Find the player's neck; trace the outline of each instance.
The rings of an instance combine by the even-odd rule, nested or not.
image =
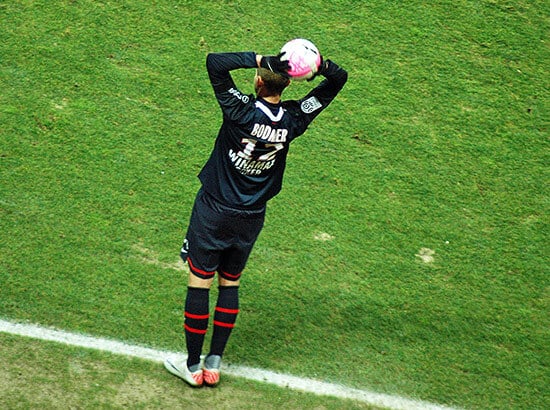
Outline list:
[[[274,104],[278,104],[281,100],[281,96],[279,95],[275,95],[277,96],[261,96],[263,97],[260,97],[269,103]]]
[[[263,85],[261,78],[257,77],[255,81],[255,89],[257,96],[258,97],[263,99],[267,102],[273,104],[278,104],[281,100],[281,95],[279,94],[273,94],[269,92],[268,91]]]

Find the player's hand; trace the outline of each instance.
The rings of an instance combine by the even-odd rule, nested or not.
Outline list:
[[[281,57],[286,53],[282,52],[275,56],[262,56],[260,62],[260,67],[267,69],[275,73],[288,78],[289,76],[288,71],[291,68],[287,60],[281,60]]]
[[[328,65],[328,60],[325,60],[322,55],[320,57],[321,61],[319,67],[313,76],[307,80],[308,82],[311,81],[319,75],[323,75],[324,71],[327,69]]]

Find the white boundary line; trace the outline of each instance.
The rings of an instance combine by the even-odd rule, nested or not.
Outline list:
[[[452,408],[392,395],[385,394],[352,388],[341,385],[310,379],[244,366],[230,364],[221,366],[224,372],[230,375],[310,393],[360,401],[367,404],[395,410],[453,410]],[[30,324],[16,323],[0,319],[0,332],[81,347],[158,362],[163,362],[166,357],[183,354],[177,352],[161,351],[150,348],[133,345],[118,341],[62,331]]]

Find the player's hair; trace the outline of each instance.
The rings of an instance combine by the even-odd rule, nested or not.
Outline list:
[[[289,80],[286,78],[267,69],[259,67],[257,71],[258,76],[260,76],[264,82],[264,86],[270,95],[281,95],[283,91],[289,84]]]

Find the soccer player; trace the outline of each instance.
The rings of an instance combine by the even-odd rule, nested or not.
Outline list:
[[[202,185],[196,197],[181,254],[190,270],[185,304],[184,323],[188,359],[167,359],[164,364],[167,370],[192,386],[217,385],[219,381],[221,360],[239,311],[239,287],[241,275],[254,244],[263,226],[267,202],[281,190],[284,170],[290,143],[306,131],[307,127],[333,100],[347,81],[347,72],[331,60],[323,60],[317,74],[325,78],[302,99],[282,101],[281,95],[290,82],[287,72],[290,68],[287,61],[281,60],[281,56],[264,56],[251,52],[209,53],[206,63],[210,81],[223,115],[223,120],[211,155],[199,174]],[[210,348],[201,367],[201,354],[210,316],[209,307],[209,291],[217,272],[219,291],[213,318],[213,331]],[[230,73],[233,69],[256,69],[254,83],[256,96],[243,94],[236,86]]]

